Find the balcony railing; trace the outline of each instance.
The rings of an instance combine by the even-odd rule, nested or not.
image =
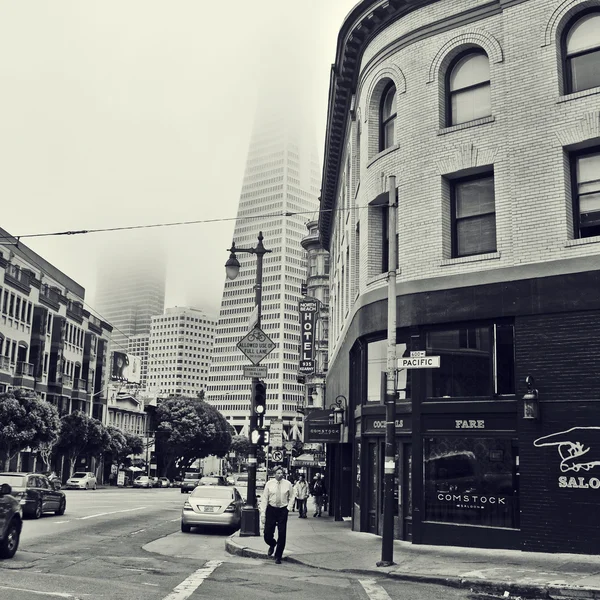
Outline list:
[[[21,362],[17,362],[15,374],[22,376],[33,377],[34,371],[34,365],[31,363]]]
[[[10,358],[4,356],[0,356],[0,370],[5,371],[9,371],[10,373],[11,367]]]
[[[65,386],[69,387],[73,387],[73,377],[69,375],[63,374],[62,375],[62,385]]]

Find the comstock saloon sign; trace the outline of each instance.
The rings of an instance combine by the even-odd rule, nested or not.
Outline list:
[[[554,446],[557,450],[560,472],[569,474],[557,476],[557,484],[559,488],[587,489],[600,490],[600,427],[573,427],[569,429],[544,436],[535,440],[533,445],[538,448]],[[593,469],[596,471],[596,476],[574,475],[583,471],[587,472]]]
[[[315,332],[316,318],[318,307],[318,300],[314,299],[304,299],[299,302],[299,309],[301,333],[300,352],[300,358],[298,372],[305,374],[312,374],[315,370]]]

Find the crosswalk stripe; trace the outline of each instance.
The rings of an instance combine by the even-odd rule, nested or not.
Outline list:
[[[391,600],[391,598],[388,594],[384,588],[377,584],[375,580],[370,579],[368,580],[358,580],[367,594],[370,600]]]
[[[204,566],[193,573],[176,587],[162,600],[185,600],[194,593],[194,592],[212,573],[215,569],[221,565],[223,561],[208,561]]]

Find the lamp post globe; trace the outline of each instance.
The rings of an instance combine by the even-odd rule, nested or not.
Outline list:
[[[240,264],[236,257],[232,251],[228,260],[225,265],[227,278],[231,280],[235,279],[239,273],[240,268]]]

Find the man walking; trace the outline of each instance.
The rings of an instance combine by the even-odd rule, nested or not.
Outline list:
[[[260,502],[261,521],[264,527],[264,541],[269,547],[268,556],[272,556],[275,551],[275,563],[280,565],[286,542],[286,536],[288,513],[295,502],[294,489],[291,483],[283,477],[283,469],[279,466],[275,471],[275,479],[270,479],[265,485]],[[274,537],[275,526],[278,532],[276,541]]]
[[[308,485],[305,479],[303,474],[300,474],[298,480],[294,486],[294,491],[299,512],[299,518],[307,518],[307,499],[309,494]]]
[[[324,500],[326,494],[326,490],[325,485],[320,473],[317,473],[310,487],[310,492],[314,498],[315,508],[315,512],[313,517],[321,517]]]

